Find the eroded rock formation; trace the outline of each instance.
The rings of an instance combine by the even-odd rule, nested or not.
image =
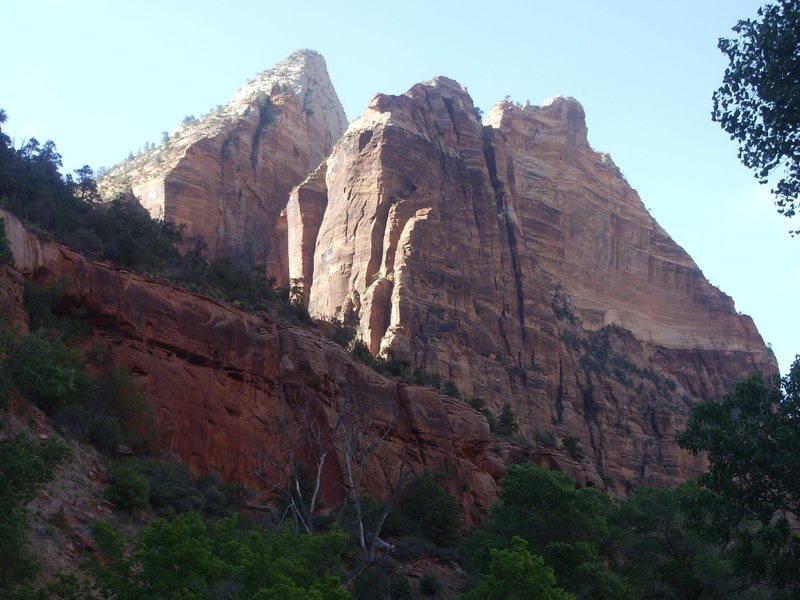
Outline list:
[[[295,420],[310,405],[322,423],[334,424],[342,398],[359,397],[375,408],[375,422],[398,424],[371,468],[367,483],[384,492],[403,461],[450,473],[472,491],[463,506],[485,509],[507,461],[529,460],[572,472],[578,481],[624,495],[637,485],[670,486],[699,473],[704,464],[678,448],[674,440],[695,401],[725,394],[733,382],[757,372],[772,374],[777,366],[749,317],[737,313],[731,298],[709,284],[687,253],[655,222],[609,157],[589,148],[584,111],[576,100],[558,96],[539,107],[500,102],[482,124],[464,87],[442,76],[397,96],[379,95],[338,140],[345,121],[319,55],[303,50],[244,87],[226,108],[181,132],[168,144],[113,172],[104,180],[107,191],[130,182],[135,196],[155,214],[162,214],[207,240],[211,257],[228,254],[264,263],[281,282],[301,277],[309,312],[353,326],[371,351],[400,359],[455,383],[463,398],[481,398],[495,414],[509,403],[524,436],[540,446],[538,451],[491,442],[485,419],[462,402],[425,389],[390,382],[352,361],[344,351],[316,335],[253,316],[150,279],[88,262],[60,247],[26,251],[39,265],[22,271],[44,280],[64,273],[75,280],[72,292],[102,336],[111,339],[116,358],[140,376],[157,409],[167,445],[196,468],[243,480],[264,460],[264,447],[280,448],[277,418],[288,406]],[[586,459],[575,461],[548,447],[577,436]],[[13,287],[0,297],[0,307],[17,310]],[[338,465],[330,462],[330,481],[336,481]]]
[[[324,168],[293,192],[293,198],[313,198],[307,219],[299,203],[294,220],[305,233],[318,228],[313,254],[309,243],[289,245],[290,277],[304,276],[310,312],[353,324],[374,353],[384,352],[454,381],[463,397],[481,397],[496,412],[509,401],[528,438],[576,435],[615,491],[637,484],[670,485],[698,473],[703,465],[678,449],[674,439],[694,401],[724,395],[732,382],[756,372],[774,373],[776,365],[749,317],[738,315],[730,298],[709,284],[693,261],[652,218],[609,157],[589,148],[583,109],[575,99],[557,96],[540,107],[501,102],[490,111],[485,127],[478,119],[469,95],[457,82],[439,77],[398,96],[378,95],[338,142]]]
[[[296,52],[274,67],[261,73],[236,92],[231,101],[195,123],[181,127],[163,144],[110,170],[100,181],[101,192],[107,199],[129,191],[151,214],[186,226],[186,238],[200,237],[207,246],[206,257],[230,256],[269,266],[271,272],[279,276],[287,271],[280,245],[274,244],[275,228],[291,189],[320,164],[346,127],[346,117],[328,75],[323,57],[310,49]]]
[[[0,265],[0,321],[24,322],[22,291],[25,278],[45,286],[59,280],[70,282],[65,291],[67,302],[85,310],[84,321],[91,327],[93,338],[106,341],[112,364],[122,365],[135,376],[153,410],[159,446],[175,453],[197,473],[219,473],[226,481],[238,481],[262,490],[281,481],[275,466],[309,459],[315,448],[308,429],[323,432],[322,439],[330,454],[323,468],[321,499],[330,507],[341,501],[343,457],[330,437],[348,425],[339,424],[341,414],[356,411],[369,428],[362,435],[386,436],[368,455],[363,482],[370,495],[388,497],[405,464],[417,471],[449,472],[448,486],[461,500],[466,516],[485,513],[496,497],[497,481],[504,471],[501,449],[492,443],[486,418],[459,400],[441,395],[431,388],[401,384],[385,378],[354,360],[344,349],[317,333],[277,322],[267,314],[251,315],[226,304],[173,286],[161,280],[88,260],[58,244],[38,242],[15,218],[0,209],[0,216],[8,224],[16,268]]]

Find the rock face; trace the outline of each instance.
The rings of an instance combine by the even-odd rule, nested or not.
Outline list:
[[[496,413],[508,401],[526,437],[547,440],[575,435],[616,494],[633,486],[674,484],[700,472],[703,463],[678,449],[674,439],[694,401],[724,394],[733,382],[756,372],[774,373],[777,366],[749,317],[738,315],[730,298],[709,284],[693,261],[652,218],[609,157],[588,147],[583,109],[573,98],[557,97],[538,107],[500,103],[491,110],[485,126],[478,120],[470,97],[458,83],[442,77],[415,86],[402,96],[378,95],[360,118],[353,122],[318,173],[294,191],[294,222],[306,241],[316,229],[316,246],[289,238],[290,277],[304,276],[309,312],[353,324],[374,353],[385,352],[455,382],[462,396],[483,398]]]
[[[200,236],[208,248],[206,257],[231,256],[270,266],[269,271],[279,277],[288,270],[273,239],[279,215],[285,206],[290,190],[314,170],[330,151],[346,127],[346,117],[328,76],[324,59],[314,51],[300,50],[269,70],[262,72],[238,91],[230,102],[197,122],[178,129],[164,144],[110,170],[99,182],[101,192],[107,199],[129,191],[153,215],[187,226],[186,234],[189,238]]]
[[[341,500],[344,455],[336,451],[334,433],[342,413],[357,417],[367,425],[362,436],[387,435],[368,456],[363,481],[370,495],[388,497],[404,464],[418,471],[448,472],[450,490],[461,498],[465,514],[485,514],[497,494],[497,480],[504,470],[499,448],[492,443],[486,418],[459,400],[438,394],[432,388],[404,385],[385,378],[352,359],[344,349],[317,333],[275,322],[267,314],[252,315],[225,304],[133,272],[90,261],[61,245],[38,242],[15,218],[0,209],[0,217],[8,222],[17,269],[0,264],[0,323],[9,320],[21,322],[24,277],[44,286],[62,277],[71,283],[65,291],[68,302],[85,310],[85,320],[96,338],[106,341],[112,363],[126,367],[136,378],[154,412],[159,445],[175,453],[197,473],[219,473],[226,481],[236,481],[263,489],[280,478],[273,465],[308,460],[314,449],[307,430],[322,431],[325,445],[332,451],[323,468],[321,498],[329,507]]]
[[[507,462],[530,461],[571,472],[580,484],[603,486],[621,496],[639,485],[668,486],[698,474],[705,465],[674,442],[694,402],[730,392],[732,383],[759,371],[770,375],[778,368],[749,317],[738,314],[731,299],[707,282],[699,268],[649,214],[610,158],[589,148],[584,111],[576,100],[558,96],[540,107],[498,103],[482,124],[466,90],[443,76],[415,86],[402,96],[379,95],[342,136],[344,117],[318,54],[302,50],[240,90],[228,106],[180,132],[166,145],[110,173],[103,183],[106,194],[130,185],[138,201],[206,240],[211,257],[227,254],[263,263],[283,282],[300,277],[309,312],[353,326],[372,352],[411,361],[415,367],[454,382],[463,398],[481,398],[496,415],[507,403],[521,431],[538,449],[490,441],[486,420],[462,401],[386,380],[351,360],[343,350],[313,334],[257,317],[144,277],[91,263],[58,246],[38,246],[10,227],[20,272],[45,280],[65,275],[76,281],[72,293],[121,362],[138,374],[157,410],[166,444],[194,467],[246,482],[262,465],[288,460],[287,449],[309,457],[309,446],[287,437],[278,424],[312,418],[332,430],[347,402],[368,406],[370,418],[392,433],[371,462],[366,482],[375,493],[386,492],[403,462],[449,473],[469,491],[462,506],[485,510]],[[10,284],[0,290],[0,309],[19,315],[19,290]],[[566,437],[581,441],[571,458],[556,449]],[[341,477],[341,456],[327,464],[329,482]],[[340,489],[331,483],[325,492],[329,501]]]

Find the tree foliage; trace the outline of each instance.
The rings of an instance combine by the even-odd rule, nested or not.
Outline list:
[[[756,598],[760,590],[751,577],[737,568],[734,542],[735,529],[719,526],[724,524],[724,504],[719,495],[693,480],[676,488],[660,490],[639,488],[631,499],[622,502],[611,518],[613,553],[617,569],[636,587],[636,596],[642,598],[692,598],[698,600],[710,600],[728,598]]]
[[[465,600],[492,600],[496,599],[511,600],[574,600],[574,596],[557,587],[553,570],[546,566],[542,558],[531,554],[527,549],[527,542],[516,535],[511,540],[507,549],[495,549],[491,551],[491,565],[487,574],[473,590],[461,597]]]
[[[196,600],[216,598],[268,600],[345,600],[351,596],[340,587],[341,556],[345,548],[346,536],[339,532],[310,535],[296,535],[286,530],[272,532],[260,527],[244,530],[234,518],[223,519],[208,527],[197,514],[189,512],[169,521],[161,519],[151,523],[131,540],[102,522],[95,525],[95,538],[103,558],[90,560],[83,575],[63,578],[61,584],[50,589],[66,600],[75,600],[89,597],[119,600],[171,599]]]
[[[733,29],[738,37],[719,40],[719,48],[728,57],[729,63],[724,75],[721,87],[714,93],[712,118],[739,143],[739,158],[765,184],[770,174],[777,171],[783,174],[774,189],[779,212],[789,217],[794,216],[800,191],[800,3],[796,0],[780,0],[758,9],[758,18],[741,20]]]
[[[0,265],[5,264],[14,265],[14,259],[9,240],[7,235],[5,219],[0,218]]]
[[[387,529],[389,533],[397,535],[417,534],[440,546],[452,546],[458,541],[462,524],[460,516],[461,510],[455,498],[444,490],[433,475],[426,471],[411,481],[401,493],[397,508],[387,521]]]
[[[16,584],[31,578],[37,572],[37,562],[26,549],[27,504],[34,499],[39,489],[53,478],[56,468],[67,458],[69,451],[65,445],[51,438],[43,441],[35,440],[23,433],[6,439],[0,439],[0,524],[0,592],[0,596],[14,588]]]
[[[472,549],[478,556],[468,557],[468,562],[485,573],[488,565],[487,549],[500,547],[518,535],[527,542],[532,553],[543,557],[545,564],[553,570],[559,583],[568,591],[580,598],[613,599],[629,598],[631,593],[628,585],[622,578],[608,570],[602,555],[602,545],[609,536],[607,519],[614,509],[613,504],[608,496],[599,490],[591,488],[576,489],[574,480],[565,473],[555,472],[529,464],[511,466],[503,480],[499,501],[492,506],[486,532],[479,535]]]
[[[694,454],[707,451],[710,464],[709,471],[701,479],[709,488],[723,494],[744,517],[754,518],[764,523],[770,522],[776,513],[787,514],[800,518],[800,471],[796,468],[800,461],[800,358],[793,363],[789,375],[783,379],[783,391],[778,385],[766,385],[760,374],[735,384],[733,393],[718,401],[709,400],[694,407],[685,432],[678,437],[679,444]]]
[[[766,385],[761,376],[755,376],[734,385],[734,392],[719,402],[707,401],[695,406],[685,432],[678,437],[679,444],[693,453],[707,452],[710,464],[708,472],[700,478],[702,482],[721,497],[725,522],[752,523],[736,533],[736,561],[740,568],[751,573],[754,578],[765,579],[789,597],[800,595],[800,536],[795,529],[800,513],[800,475],[796,466],[800,463],[800,356],[780,384]]]

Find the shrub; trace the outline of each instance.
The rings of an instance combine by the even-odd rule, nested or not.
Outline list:
[[[410,482],[402,494],[398,504],[398,508],[391,524],[386,523],[390,530],[394,525],[394,531],[402,535],[413,533],[421,536],[440,546],[452,546],[458,541],[461,527],[460,514],[461,510],[455,498],[443,490],[431,473],[426,472]]]
[[[366,344],[360,340],[354,340],[351,345],[350,350],[351,356],[360,362],[366,365],[374,368],[376,365],[376,361]]]
[[[443,394],[457,398],[461,398],[460,394],[456,385],[452,380],[447,380],[443,382],[440,390]]]
[[[355,600],[372,600],[380,598],[385,598],[389,592],[390,582],[388,577],[384,570],[374,565],[362,574],[359,578],[353,588],[352,595]]]
[[[13,437],[0,440],[0,534],[0,592],[10,591],[19,583],[32,578],[37,572],[36,558],[30,555],[26,548],[27,514],[27,504],[35,498],[38,490],[52,479],[58,466],[69,457],[69,449],[63,444],[53,439],[41,441],[35,440],[26,434],[19,434]]]
[[[474,397],[468,401],[469,405],[476,410],[482,413],[486,418],[490,428],[490,431],[494,432],[496,428],[496,420],[494,415],[486,406],[485,402],[482,398]]]
[[[391,580],[389,587],[389,597],[393,600],[413,600],[413,591],[407,577],[401,574],[399,574]]]
[[[6,355],[1,361],[14,389],[46,411],[85,396],[90,389],[91,378],[81,361],[81,353],[79,349],[70,347],[60,341],[52,341],[42,329],[23,336],[15,329],[0,333],[0,346]]]
[[[427,570],[423,575],[420,581],[419,588],[419,592],[424,595],[436,598],[440,597],[443,592],[443,585],[439,580],[435,572],[431,570]]]
[[[562,449],[566,451],[572,458],[579,461],[585,457],[580,445],[580,438],[577,436],[568,436],[562,439]]]
[[[208,517],[216,518],[231,515],[240,505],[245,490],[240,486],[229,486],[222,483],[220,477],[214,474],[195,479],[185,464],[174,461],[159,461],[147,458],[143,459],[127,459],[118,466],[134,473],[147,483],[147,497],[145,503],[162,516],[169,517],[192,511],[200,513]]]
[[[548,448],[557,448],[556,440],[554,436],[551,432],[544,430],[538,430],[535,435],[536,441],[542,446]]]
[[[150,493],[150,485],[147,479],[128,463],[117,463],[112,467],[108,486],[106,493],[109,500],[119,508],[126,510],[147,509]]]
[[[13,266],[14,262],[13,255],[7,234],[5,220],[0,217],[0,264],[7,264]]]
[[[506,402],[503,406],[499,415],[496,421],[494,432],[498,437],[510,438],[519,431],[519,427],[516,421],[515,415],[510,403]]]

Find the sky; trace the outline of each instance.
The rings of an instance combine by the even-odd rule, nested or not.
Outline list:
[[[737,145],[710,118],[712,93],[719,85],[727,62],[716,46],[738,20],[755,16],[760,0],[636,0],[574,1],[506,0],[499,3],[441,0],[304,2],[175,0],[0,0],[5,56],[0,63],[0,106],[9,114],[4,129],[18,144],[28,138],[53,139],[63,157],[65,173],[85,165],[110,167],[148,142],[159,142],[162,131],[174,129],[184,115],[199,115],[228,100],[246,80],[303,47],[322,53],[349,120],[359,116],[376,92],[401,94],[416,83],[442,74],[461,82],[484,111],[508,95],[515,101],[539,104],[558,93],[575,97],[584,105],[592,148],[610,154],[659,223],[689,252],[711,282],[734,299],[738,311],[752,316],[765,341],[772,345],[784,374],[800,349],[800,322],[796,309],[800,295],[800,236],[792,238],[787,231],[800,225],[777,214],[768,191],[737,161]]]

